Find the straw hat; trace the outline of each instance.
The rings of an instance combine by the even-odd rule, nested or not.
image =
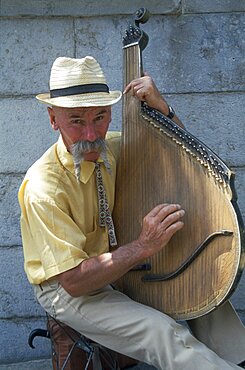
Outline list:
[[[40,94],[35,97],[41,102],[55,106],[70,108],[77,107],[104,106],[115,104],[120,100],[122,93],[119,91],[109,91],[103,71],[97,61],[92,56],[86,56],[85,58],[77,59],[62,57],[57,58],[53,64],[50,76],[50,93]]]

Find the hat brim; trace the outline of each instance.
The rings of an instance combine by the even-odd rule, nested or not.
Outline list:
[[[84,94],[64,96],[53,98],[51,98],[49,93],[41,94],[37,95],[36,97],[40,102],[54,106],[67,108],[86,107],[103,106],[107,106],[112,105],[116,103],[120,100],[122,95],[121,91],[110,91],[109,93],[105,92],[88,93]]]

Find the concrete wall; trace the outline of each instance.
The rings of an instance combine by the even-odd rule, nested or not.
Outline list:
[[[220,0],[161,0],[142,1],[50,0],[0,0],[0,41],[1,47],[0,64],[1,68],[0,101],[1,128],[0,143],[1,156],[0,179],[0,251],[1,255],[0,264],[1,273],[0,288],[1,297],[0,310],[0,364],[49,356],[49,342],[43,339],[37,340],[38,347],[35,351],[28,348],[27,339],[30,330],[43,325],[43,312],[35,300],[24,273],[17,196],[17,191],[26,170],[57,138],[50,128],[45,106],[35,101],[35,94],[47,91],[50,67],[57,56],[81,57],[87,55],[93,55],[99,60],[106,73],[109,85],[113,89],[122,88],[122,62],[121,39],[132,13],[140,7],[145,6],[151,11],[152,17],[144,27],[150,38],[149,44],[144,53],[145,70],[151,74],[188,129],[215,150],[237,174],[236,185],[241,213],[245,216],[245,192],[244,118],[245,114],[244,93],[244,47],[242,34],[245,8],[244,2],[237,0],[230,1]],[[245,323],[245,280],[244,277],[232,299],[241,318]],[[120,103],[115,109],[112,129],[119,129],[121,124],[121,108]]]

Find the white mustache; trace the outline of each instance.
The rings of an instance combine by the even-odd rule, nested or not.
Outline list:
[[[101,138],[97,138],[94,142],[86,141],[84,140],[83,142],[82,140],[75,143],[71,146],[71,150],[73,155],[81,155],[88,152],[93,151],[97,151],[99,152],[105,149],[106,149],[106,145],[105,140]]]
[[[89,153],[87,152],[95,151],[99,152],[109,173],[111,172],[110,164],[109,163],[107,157],[107,148],[106,141],[102,138],[98,138],[93,142],[92,142],[84,140],[79,141],[73,144],[70,149],[73,156],[75,171],[76,177],[79,182],[80,176],[80,165],[81,163],[84,159],[84,154]]]

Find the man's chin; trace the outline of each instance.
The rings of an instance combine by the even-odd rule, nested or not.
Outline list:
[[[87,161],[96,161],[99,157],[100,154],[97,152],[88,152],[90,153],[85,153],[84,156],[84,160]]]

